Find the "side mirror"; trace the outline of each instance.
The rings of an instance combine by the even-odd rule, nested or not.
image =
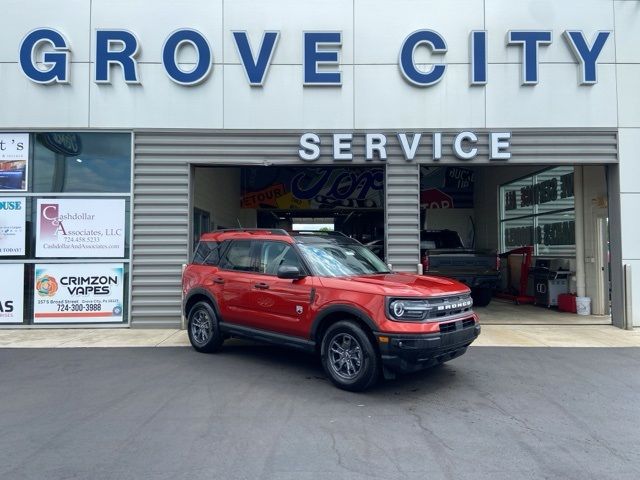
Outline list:
[[[289,265],[283,265],[279,267],[277,273],[277,277],[283,279],[291,279],[296,280],[304,277],[306,275],[303,275],[298,267]]]

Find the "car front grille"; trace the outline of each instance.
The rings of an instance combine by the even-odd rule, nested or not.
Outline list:
[[[440,320],[448,317],[452,317],[472,312],[472,300],[470,294],[462,294],[464,295],[451,296],[436,298],[432,298],[428,299],[430,308],[427,317],[428,321]]]

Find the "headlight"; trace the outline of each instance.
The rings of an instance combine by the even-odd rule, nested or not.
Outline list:
[[[428,313],[433,307],[425,300],[415,300],[397,299],[389,302],[388,313],[391,319],[400,320],[416,321],[425,319]]]

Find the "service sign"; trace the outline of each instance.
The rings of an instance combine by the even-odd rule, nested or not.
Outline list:
[[[21,256],[25,255],[25,239],[26,217],[26,198],[0,197],[0,256]]]
[[[20,264],[0,264],[0,323],[23,323],[24,283],[24,265]]]
[[[27,173],[29,153],[29,135],[25,133],[0,133],[0,191],[4,192],[19,191],[27,191]]]
[[[125,232],[125,199],[39,199],[37,203],[36,257],[73,258],[115,258],[124,256]]]
[[[123,321],[123,290],[124,268],[123,264],[38,264],[35,268],[34,291],[34,324],[51,323],[82,323],[105,322],[115,323]]]

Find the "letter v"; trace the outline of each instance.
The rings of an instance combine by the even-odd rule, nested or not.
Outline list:
[[[399,133],[398,137],[404,156],[407,161],[411,161],[415,158],[417,151],[422,135],[421,133],[415,133],[410,146],[408,142],[407,134],[403,133]]]
[[[262,40],[257,60],[256,60],[249,42],[247,32],[243,31],[232,31],[234,38],[237,51],[244,68],[248,81],[251,86],[262,86],[272,59],[279,37],[279,31],[265,31]]]

